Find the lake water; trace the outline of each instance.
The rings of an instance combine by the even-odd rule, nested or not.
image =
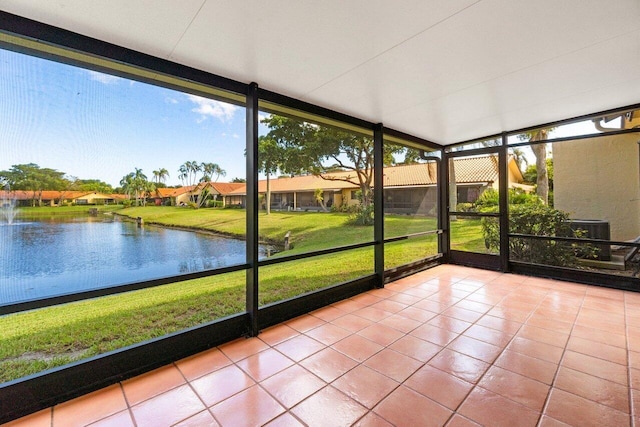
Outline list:
[[[17,220],[12,224],[0,223],[0,304],[4,304],[152,279],[185,273],[245,263],[245,241],[206,234],[146,225],[139,229],[134,222],[101,215],[96,217],[91,216],[56,218],[29,222]],[[260,247],[260,256],[266,256],[266,248]]]

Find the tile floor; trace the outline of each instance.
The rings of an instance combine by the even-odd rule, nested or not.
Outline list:
[[[347,425],[372,426],[546,426],[640,426],[640,294],[543,279],[444,265],[386,285],[385,289],[371,291],[263,331],[258,338],[241,339],[13,422],[9,426],[259,426],[334,426]]]

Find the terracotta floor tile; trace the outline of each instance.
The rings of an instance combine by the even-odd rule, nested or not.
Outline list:
[[[284,323],[288,326],[300,332],[305,332],[322,325],[327,323],[321,319],[314,316],[308,315],[303,315],[286,322]]]
[[[512,321],[523,323],[530,317],[531,313],[530,311],[521,310],[513,308],[496,306],[487,313],[487,315],[503,318]]]
[[[431,290],[427,290],[419,288],[413,287],[412,288],[408,288],[402,291],[402,293],[413,296],[423,299],[428,297],[434,294],[437,291]],[[415,305],[423,303],[425,301],[421,301],[417,303],[415,303]]]
[[[375,308],[371,307],[366,307],[359,310],[353,312],[353,314],[364,318],[373,322],[377,322],[385,318],[390,316],[394,313]]]
[[[351,332],[329,323],[323,325],[306,332],[305,331],[305,335],[309,336],[314,339],[326,345],[331,345],[337,342],[350,335],[351,335]]]
[[[413,336],[407,335],[393,343],[389,348],[412,358],[420,362],[424,363],[428,361],[443,349],[441,347],[432,343]]]
[[[383,346],[387,346],[391,344],[397,340],[405,335],[405,334],[397,330],[387,326],[382,325],[381,323],[377,323],[366,328],[356,333],[366,338]]]
[[[506,349],[494,363],[495,365],[546,384],[551,386],[554,378],[559,365],[535,358]]]
[[[125,399],[124,394],[120,385],[117,384],[57,405],[53,409],[53,424],[57,426],[83,426],[102,419],[127,409],[127,405]]]
[[[331,322],[331,323],[348,331],[354,333],[370,325],[374,324],[374,322],[365,318],[351,314],[347,314]]]
[[[400,383],[363,365],[359,365],[344,375],[333,382],[331,385],[364,406],[370,409],[372,408],[393,390],[398,387]]]
[[[354,301],[359,302],[368,306],[376,303],[382,300],[384,298],[380,298],[368,293],[364,293],[350,298]]]
[[[442,303],[435,301],[427,299],[423,299],[421,302],[415,303],[412,307],[420,309],[437,314],[438,314],[450,307],[453,304],[449,303]]]
[[[535,326],[546,329],[566,334],[570,333],[573,327],[573,323],[554,320],[543,316],[533,315],[525,322],[529,325]]]
[[[294,364],[294,362],[290,359],[274,349],[268,349],[244,359],[235,364],[249,375],[257,382],[259,382],[281,371]]]
[[[437,355],[428,362],[428,364],[453,375],[466,381],[475,384],[484,374],[490,365],[482,361],[463,354],[448,349],[444,349]]]
[[[91,424],[87,427],[135,427],[130,410],[126,410],[115,414]]]
[[[202,402],[188,385],[184,385],[179,387],[136,405],[131,408],[135,421],[138,426],[168,426],[190,417],[206,409]]]
[[[229,365],[232,363],[228,357],[217,348],[214,348],[185,359],[183,359],[175,363],[178,368],[186,378],[186,379],[190,381],[204,375]]]
[[[268,348],[268,345],[258,338],[241,338],[218,347],[229,359],[235,362],[255,354]]]
[[[477,385],[481,387],[526,406],[536,411],[541,412],[548,394],[550,386],[502,368],[493,366],[489,369]]]
[[[565,367],[561,367],[554,385],[557,388],[593,401],[613,408],[625,413],[630,413],[629,398],[629,392],[628,388],[622,385],[575,370],[570,369]]]
[[[581,426],[595,426],[593,427],[610,426],[621,427],[630,425],[630,419],[628,415],[609,407],[561,390],[554,388],[550,395],[545,414],[555,419],[566,423],[570,425]]]
[[[208,410],[205,410],[193,416],[174,425],[173,427],[219,427],[219,425]]]
[[[223,426],[245,427],[252,427],[262,425],[274,419],[286,411],[281,405],[259,386],[255,385],[212,407],[211,411]]]
[[[379,288],[368,291],[366,293],[373,296],[384,299],[387,299],[396,294],[397,294],[397,291],[394,291],[386,287],[384,288]]]
[[[507,334],[514,335],[518,332],[522,325],[521,323],[506,319],[488,315],[485,315],[476,322],[476,325],[480,325],[500,331]]]
[[[462,301],[453,306],[441,313],[444,315],[450,317],[470,323],[474,323],[485,314],[483,313],[472,310],[466,309],[461,306]]]
[[[415,307],[416,306],[411,306],[397,313],[395,315],[411,319],[422,323],[426,322],[436,316],[437,316],[437,313]]]
[[[542,416],[538,425],[538,427],[565,427],[570,426],[567,424],[550,417],[546,415],[545,415],[543,416]]]
[[[259,338],[267,344],[273,346],[299,335],[301,334],[294,329],[284,324],[279,324],[263,331],[259,334]]]
[[[475,388],[458,409],[458,413],[482,425],[501,427],[508,427],[517,426],[521,427],[532,426],[536,426],[540,413],[490,391],[480,388]]]
[[[566,345],[570,335],[530,325],[524,325],[522,327],[516,336],[527,339],[540,342],[564,349]]]
[[[401,304],[406,304],[407,306],[412,305],[421,300],[421,298],[416,296],[410,295],[403,293],[399,292],[394,295],[388,298],[388,300],[403,303]]]
[[[48,408],[26,416],[2,425],[2,427],[52,427],[52,408]]]
[[[351,358],[331,348],[327,348],[302,361],[300,364],[326,382],[331,382],[342,375],[355,367],[359,363]]]
[[[390,327],[401,332],[405,334],[422,325],[422,322],[405,317],[399,314],[395,314],[391,316],[382,320],[377,324]]]
[[[234,365],[232,365],[201,377],[191,382],[192,386],[208,407],[211,406],[255,384],[251,377]]]
[[[327,386],[299,404],[290,411],[309,426],[327,427],[350,426],[362,417],[367,413],[367,409],[357,402],[331,386]]]
[[[536,341],[529,340],[521,337],[515,337],[507,348],[509,350],[557,364],[563,356],[563,349]]]
[[[452,412],[439,404],[419,393],[404,386],[400,386],[375,407],[373,411],[384,419],[396,426],[419,426],[423,427],[436,426],[442,426],[450,417]]]
[[[416,360],[416,359],[395,351],[391,349],[387,348],[374,355],[363,363],[365,365],[394,380],[400,382],[404,381],[415,372],[423,365],[423,362]]]
[[[379,302],[372,305],[371,307],[392,313],[396,313],[408,307],[408,305],[396,301],[384,300]]]
[[[434,326],[453,332],[457,334],[461,333],[470,327],[472,323],[450,317],[443,315],[439,315],[428,321],[428,324]]]
[[[640,369],[633,368],[629,368],[630,383],[630,387],[637,390],[640,390]],[[639,410],[639,414],[640,416],[640,412]]]
[[[325,386],[326,383],[299,365],[294,365],[260,383],[261,385],[285,407],[290,408]]]
[[[452,410],[456,410],[459,405],[466,397],[474,385],[452,375],[426,364],[407,380],[402,384],[426,396],[440,404]]]
[[[292,415],[290,413],[286,412],[268,423],[263,427],[305,427],[305,425],[303,424]]]
[[[469,299],[465,299],[459,302],[453,307],[462,308],[479,313],[484,314],[490,310],[493,306],[493,305],[475,301]]]
[[[512,338],[512,335],[504,333],[500,331],[480,325],[476,324],[467,329],[462,335],[473,338],[480,341],[504,348],[509,342]]]
[[[327,322],[330,322],[346,314],[346,312],[335,307],[332,306],[328,306],[314,311],[309,314],[316,317],[317,317]]]
[[[346,299],[332,304],[333,307],[337,308],[346,312],[350,313],[359,309],[366,307],[368,305],[355,301],[351,299]]]
[[[354,334],[338,342],[332,346],[332,348],[348,356],[358,362],[362,362],[370,357],[384,348],[383,346],[359,335]]]
[[[562,366],[586,373],[594,376],[615,382],[624,386],[628,386],[627,368],[625,366],[571,351],[567,351],[562,361]]]
[[[185,383],[185,379],[180,371],[173,365],[168,365],[145,374],[141,375],[129,380],[123,382],[122,385],[128,404],[132,406],[142,401],[167,391]]]
[[[430,324],[426,324],[421,326],[410,332],[410,335],[425,340],[443,347],[445,346],[455,339],[459,335],[454,332],[449,331]]]
[[[447,346],[447,348],[481,360],[488,363],[492,363],[499,355],[502,352],[503,348],[462,335],[461,335]]]
[[[378,415],[373,412],[369,412],[362,418],[353,425],[353,427],[395,427],[391,424]]]
[[[325,345],[305,335],[298,335],[288,340],[276,345],[274,348],[287,356],[297,362],[325,348]]]
[[[480,427],[480,425],[458,414],[454,414],[454,415],[449,421],[446,425],[446,427]]]
[[[613,362],[624,365],[627,365],[627,353],[625,349],[620,348],[582,338],[571,336],[567,345],[567,349],[570,350]]]

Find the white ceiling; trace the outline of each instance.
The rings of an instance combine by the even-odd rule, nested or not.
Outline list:
[[[0,9],[29,18],[247,83],[254,81],[264,88],[444,144],[449,144],[483,136],[623,106],[640,103],[640,0],[322,0],[273,0],[267,1],[205,0],[0,0]]]

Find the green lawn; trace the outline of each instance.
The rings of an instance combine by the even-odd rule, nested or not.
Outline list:
[[[244,310],[245,272],[241,271],[121,294],[4,316],[0,317],[0,382],[9,380],[160,336]],[[261,268],[259,274],[261,306],[365,275],[373,273],[373,246],[361,249],[300,260]],[[287,231],[292,231],[293,250],[279,253],[284,255],[373,240],[373,227],[349,225],[347,214],[329,213],[274,213],[270,215],[260,214],[259,225],[261,240],[279,243]],[[155,206],[151,207],[121,209],[118,213],[135,217],[143,217],[145,222],[207,230],[238,236],[244,235],[245,211],[233,209],[191,209]],[[437,253],[437,236],[430,235],[388,244],[385,248],[385,267],[390,268]],[[414,218],[407,216],[390,216],[385,218],[386,236],[394,236],[434,229],[436,220],[429,218]],[[46,216],[71,213],[72,208],[27,208],[21,213]],[[460,221],[454,226],[464,230],[464,222]]]

